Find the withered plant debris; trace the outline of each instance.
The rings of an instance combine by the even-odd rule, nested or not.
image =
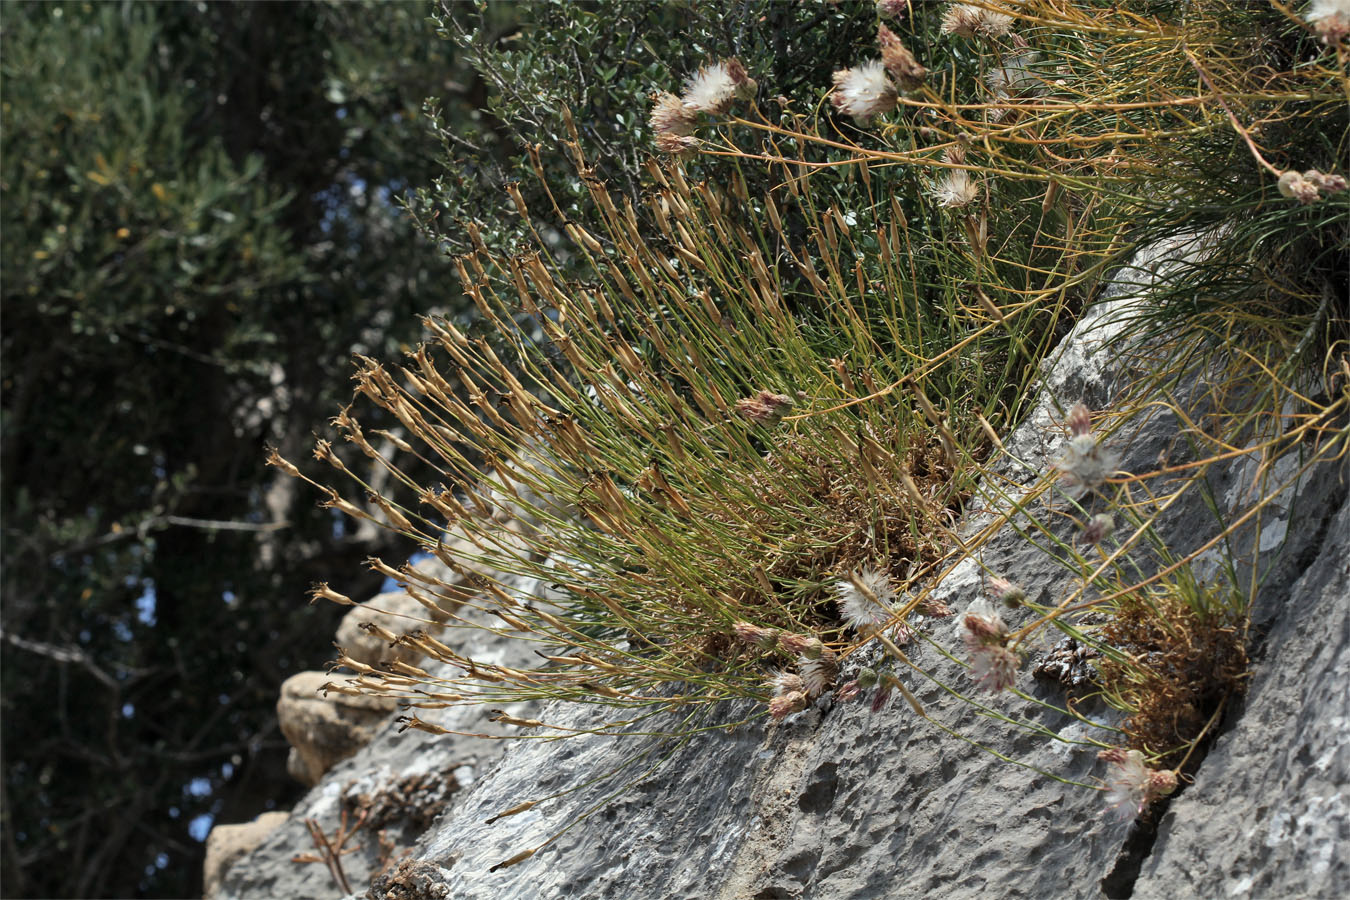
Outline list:
[[[372,881],[366,896],[367,900],[444,900],[450,896],[450,890],[444,879],[439,866],[423,861],[404,859],[390,872],[377,875]]]
[[[451,797],[461,787],[454,773],[457,764],[439,771],[410,775],[374,793],[345,793],[342,799],[343,809],[358,818],[366,829],[373,831],[387,827],[405,828],[417,833],[425,831],[450,802]]]
[[[1188,748],[1210,728],[1222,705],[1245,689],[1248,666],[1245,619],[1222,605],[1189,602],[1173,590],[1149,593],[1137,592],[1122,599],[1115,615],[1102,630],[1103,641],[1131,655],[1137,664],[1129,667],[1105,656],[1095,662],[1105,688],[1136,710],[1124,724],[1130,747],[1161,756],[1162,762],[1178,762]]]
[[[1056,682],[1071,690],[1085,686],[1093,680],[1095,673],[1091,661],[1099,657],[1100,653],[1095,648],[1082,644],[1070,637],[1065,637],[1043,656],[1038,659],[1032,670],[1033,677]]]

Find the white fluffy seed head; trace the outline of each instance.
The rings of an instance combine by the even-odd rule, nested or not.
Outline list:
[[[898,102],[898,94],[881,61],[872,60],[853,68],[836,71],[833,76],[834,90],[831,100],[836,109],[862,122],[894,109]]]
[[[1321,36],[1324,42],[1329,44],[1336,43],[1350,36],[1350,0],[1314,0],[1304,17]]]
[[[849,626],[861,634],[871,634],[891,619],[896,593],[886,572],[864,568],[852,576],[858,584],[849,579],[842,579],[835,584],[834,592],[840,615]]]
[[[1100,486],[1118,469],[1119,457],[1115,453],[1106,449],[1090,434],[1079,434],[1070,439],[1063,453],[1056,462],[1056,467],[1061,473],[1062,480],[1071,489],[1084,493]]]
[[[812,699],[820,696],[832,687],[838,674],[838,667],[834,652],[826,650],[820,657],[812,658],[802,656],[797,659],[797,670],[807,689],[807,696]]]
[[[947,208],[961,208],[970,205],[979,199],[980,187],[977,181],[971,177],[969,171],[962,169],[951,169],[932,187],[931,194],[940,206]]]
[[[750,78],[743,65],[734,57],[701,68],[687,80],[683,97],[684,104],[693,111],[717,115],[726,113],[735,99],[748,99],[754,96],[757,86],[755,80]]]
[[[652,129],[656,134],[670,134],[680,136],[692,135],[696,125],[697,112],[685,104],[683,100],[671,93],[663,91],[655,96],[649,122]]]
[[[1010,31],[1014,20],[1012,16],[971,4],[951,4],[944,14],[941,29],[943,33],[969,38],[980,37],[996,37],[1005,35]]]

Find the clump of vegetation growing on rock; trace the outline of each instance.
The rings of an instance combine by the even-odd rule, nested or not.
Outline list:
[[[323,485],[331,506],[399,531],[464,575],[502,631],[536,644],[542,665],[524,671],[473,659],[424,634],[398,638],[448,666],[377,671],[343,658],[358,675],[335,689],[383,692],[414,708],[552,698],[600,705],[609,715],[586,733],[647,733],[654,713],[675,711],[685,732],[712,725],[706,710],[729,698],[761,698],[782,719],[833,689],[844,699],[876,686],[875,705],[897,690],[927,716],[904,682],[920,677],[903,645],[916,639],[951,648],[973,677],[949,691],[1020,728],[1028,720],[993,710],[967,689],[1022,694],[1026,659],[1050,632],[1082,648],[1074,689],[1102,697],[1122,713],[1116,748],[1101,743],[1111,805],[1133,817],[1177,785],[1177,770],[1207,736],[1244,679],[1248,617],[1260,580],[1238,575],[1239,546],[1278,495],[1315,466],[1343,457],[1348,439],[1342,260],[1350,221],[1339,173],[1347,139],[1345,44],[1274,7],[1157,4],[1146,18],[1104,2],[1030,2],[919,9],[840,61],[832,93],[787,98],[731,57],[708,65],[677,95],[658,94],[651,117],[656,149],[680,158],[654,163],[645,204],[613,195],[592,173],[576,131],[565,145],[600,223],[589,231],[555,208],[540,213],[507,187],[533,242],[510,252],[487,246],[472,226],[457,269],[478,313],[469,321],[427,320],[433,339],[400,367],[360,359],[357,394],[402,422],[399,434],[366,435],[353,408],[334,420],[341,434],[387,468],[393,489],[353,495]],[[1031,408],[1039,362],[1118,266],[1166,240],[1186,249],[1156,264],[1118,344],[1143,373],[1098,415],[1064,397],[1065,451],[1051,467],[1015,460],[1001,443]],[[1006,524],[1080,576],[1069,596],[1029,597],[1013,572],[989,572],[989,596],[956,615],[956,645],[930,588]],[[1231,519],[1215,508],[1215,532],[1179,549],[1161,543],[1156,525],[1178,498],[1207,490],[1212,467],[1246,454],[1262,474],[1248,503]],[[1131,424],[1163,410],[1178,417],[1177,452],[1146,473],[1118,469]],[[430,577],[374,561],[432,609],[465,599]],[[1172,392],[1185,374],[1207,372],[1206,416]],[[851,655],[876,640],[887,665],[840,674]],[[972,503],[999,515],[975,535],[954,529]],[[575,730],[498,712],[498,719],[549,737]],[[717,182],[699,177],[705,160],[734,175]],[[402,458],[436,474],[431,480],[408,477]],[[1292,471],[1272,464],[1296,448],[1303,455]],[[1198,562],[1217,558],[1217,576],[1197,578]],[[322,444],[317,455],[352,475]]]

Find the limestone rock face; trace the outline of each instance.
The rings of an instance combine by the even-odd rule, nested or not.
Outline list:
[[[1173,803],[1160,824],[1158,841],[1135,886],[1134,896],[1143,900],[1168,900],[1179,897],[1350,897],[1350,731],[1350,504],[1323,526],[1327,537],[1315,560],[1289,592],[1285,610],[1264,641],[1264,662],[1256,668],[1240,719],[1209,754],[1199,772],[1195,784]]]
[[[250,822],[230,825],[219,825],[212,829],[207,839],[204,868],[204,900],[214,900],[219,890],[221,881],[225,874],[236,861],[253,850],[266,839],[268,835],[289,818],[289,813],[282,811],[265,812]]]
[[[455,735],[434,736],[414,729],[401,734],[393,714],[381,713],[364,745],[334,765],[292,811],[291,818],[224,876],[217,900],[260,900],[285,897],[289,900],[333,900],[341,894],[324,864],[294,864],[294,855],[316,853],[305,819],[315,819],[328,838],[336,837],[346,811],[349,826],[359,820],[364,823],[351,834],[341,859],[344,875],[359,897],[376,877],[385,877],[383,897],[392,891],[394,897],[406,896],[418,886],[427,886],[428,897],[456,895],[439,893],[445,879],[426,866],[399,866],[405,853],[450,813],[504,754],[506,743]],[[529,647],[485,631],[463,630],[461,646],[468,655],[520,668],[537,660]],[[487,721],[487,711],[475,708],[417,711],[422,719],[457,731],[501,735],[514,729]],[[538,710],[515,704],[505,710],[515,715],[534,716]],[[474,611],[465,613],[466,618],[487,618]],[[303,685],[313,690],[324,682]]]
[[[337,762],[347,758],[366,744],[397,704],[394,700],[368,696],[356,696],[331,692],[326,697],[320,692],[324,685],[335,679],[327,672],[309,671],[296,674],[283,683],[277,709],[280,729],[293,748],[287,770],[302,783],[313,786]]]

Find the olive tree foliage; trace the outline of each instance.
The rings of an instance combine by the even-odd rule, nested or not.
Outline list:
[[[436,39],[423,4],[160,3],[6,4],[3,13],[3,272],[3,867],[5,896],[188,896],[199,890],[202,837],[212,821],[241,821],[294,798],[274,711],[280,681],[329,658],[334,612],[297,603],[308,584],[338,565],[350,570],[383,545],[378,535],[345,528],[264,466],[264,444],[300,447],[346,399],[353,353],[391,354],[417,337],[416,314],[459,302],[439,248],[420,239],[396,200],[410,186],[430,179],[436,147],[419,118],[425,97],[458,91],[449,45]]]
[[[456,253],[474,249],[467,225],[476,224],[485,245],[501,251],[523,242],[523,224],[503,189],[516,184],[531,209],[550,209],[555,200],[565,218],[585,223],[594,213],[575,158],[565,147],[571,137],[566,114],[571,112],[589,177],[601,179],[621,193],[636,198],[649,180],[644,165],[655,155],[648,120],[651,93],[660,89],[677,93],[701,65],[737,56],[759,84],[758,103],[768,116],[812,115],[830,83],[832,71],[851,63],[851,55],[873,43],[878,19],[874,1],[793,3],[770,0],[728,0],[721,2],[622,0],[580,3],[557,0],[521,5],[441,1],[434,16],[441,35],[455,44],[463,60],[477,75],[472,81],[483,112],[466,122],[445,117],[433,108],[431,120],[445,146],[444,170],[433,184],[416,193],[419,221]],[[703,156],[693,165],[698,175],[721,184],[731,166]],[[764,173],[746,172],[753,196]],[[543,180],[529,152],[536,147]],[[850,190],[825,178],[836,190]]]

